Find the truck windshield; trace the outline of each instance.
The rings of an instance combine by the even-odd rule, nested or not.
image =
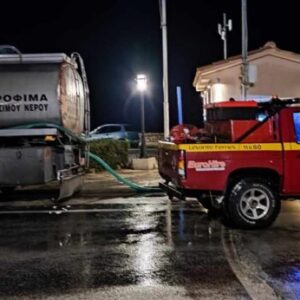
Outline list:
[[[294,114],[293,112],[293,116],[295,131],[296,139],[297,143],[300,143],[300,112],[295,112]]]

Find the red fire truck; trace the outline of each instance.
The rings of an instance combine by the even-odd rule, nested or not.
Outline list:
[[[271,225],[276,218],[280,210],[280,199],[300,197],[300,182],[299,178],[300,160],[300,112],[299,99],[284,100],[274,99],[267,103],[259,104],[254,101],[230,101],[209,105],[205,110],[206,120],[203,129],[191,135],[188,127],[178,126],[172,130],[173,141],[160,141],[159,146],[159,171],[161,176],[166,181],[160,185],[168,194],[170,198],[176,196],[177,198],[192,197],[198,198],[205,208],[213,210],[220,209],[226,218],[237,227],[244,228],[263,228]]]

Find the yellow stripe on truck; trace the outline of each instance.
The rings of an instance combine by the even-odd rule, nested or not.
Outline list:
[[[230,143],[218,144],[176,144],[169,142],[160,142],[158,147],[168,150],[184,150],[187,152],[225,152],[248,151],[282,151],[282,143],[241,143],[240,144],[236,143],[228,144]],[[294,143],[284,143],[284,151],[300,151],[300,144]]]
[[[294,143],[284,143],[284,150],[287,151],[300,151],[300,144]]]
[[[230,151],[228,152],[243,151],[281,151],[282,149],[282,144],[280,143],[251,143],[247,144],[180,144],[178,145],[178,149],[187,151],[188,152],[224,152]]]

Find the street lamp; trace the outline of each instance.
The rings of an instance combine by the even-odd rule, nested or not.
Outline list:
[[[141,105],[141,141],[140,158],[145,158],[145,123],[144,104],[144,92],[146,91],[147,87],[147,78],[145,74],[138,74],[136,79],[137,85],[137,89],[140,93]]]

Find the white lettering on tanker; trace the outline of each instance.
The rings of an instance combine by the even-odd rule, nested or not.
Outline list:
[[[224,171],[226,167],[226,163],[223,161],[211,160],[209,160],[204,162],[188,161],[188,166],[187,164],[188,169],[194,169],[199,172],[206,171]]]
[[[6,112],[37,111],[43,112],[48,110],[48,104],[43,103],[44,101],[48,101],[47,95],[43,94],[15,94],[17,95],[3,94],[5,95],[0,95],[0,113],[2,112]],[[29,103],[31,102],[36,102],[33,104]],[[24,103],[19,103],[22,102]]]

